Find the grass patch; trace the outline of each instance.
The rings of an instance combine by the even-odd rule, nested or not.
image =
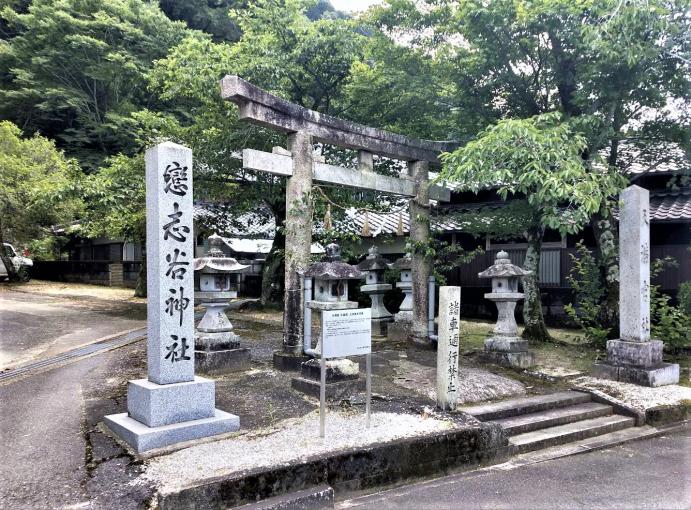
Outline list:
[[[531,343],[530,347],[536,355],[538,366],[576,370],[586,373],[590,371],[594,362],[603,352],[585,343],[584,336],[582,330],[578,329],[549,328],[549,332],[556,341],[552,343]],[[494,323],[480,320],[461,320],[461,350],[482,350],[484,346],[484,340],[492,334]],[[518,335],[522,334],[523,328],[519,326]]]

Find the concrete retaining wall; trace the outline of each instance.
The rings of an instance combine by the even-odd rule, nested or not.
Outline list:
[[[204,481],[200,484],[170,493],[159,493],[158,504],[161,509],[221,509],[304,489],[322,484],[329,484],[337,492],[360,490],[401,481],[409,478],[442,475],[454,469],[502,461],[508,457],[508,440],[501,427],[495,424],[484,423],[477,425],[415,438],[409,438],[372,446],[336,452],[330,455],[270,468],[257,469]]]

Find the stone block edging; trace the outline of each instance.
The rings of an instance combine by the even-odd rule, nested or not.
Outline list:
[[[635,426],[639,427],[646,424],[646,413],[638,409],[601,391],[580,386],[571,386],[572,390],[590,394],[592,401],[599,403],[610,405],[613,407],[616,413],[635,418]]]
[[[232,507],[323,484],[331,485],[336,493],[346,491],[358,490],[401,481],[410,478],[444,474],[454,469],[501,462],[508,458],[508,440],[500,426],[493,424],[482,424],[432,434],[333,452],[267,468],[258,468],[201,481],[196,485],[156,494],[159,510],[178,509],[218,509]]]

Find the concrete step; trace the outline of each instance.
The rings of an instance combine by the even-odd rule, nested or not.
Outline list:
[[[333,488],[327,485],[321,485],[307,489],[269,498],[234,508],[237,510],[307,510],[330,509],[334,508],[334,493]]]
[[[610,415],[547,428],[514,436],[509,439],[509,445],[512,454],[518,454],[593,437],[631,427],[635,424],[634,418],[618,415]]]
[[[507,433],[511,436],[546,428],[609,415],[613,414],[613,408],[609,405],[592,402],[587,402],[566,407],[545,410],[533,413],[492,421],[501,425]]]
[[[470,414],[481,421],[489,421],[502,419],[541,411],[551,409],[569,406],[582,403],[588,402],[592,399],[589,394],[575,391],[566,391],[549,394],[509,400],[495,403],[464,407],[459,408],[459,410]]]
[[[486,470],[497,471],[506,471],[529,465],[535,464],[573,455],[610,448],[635,441],[647,439],[661,435],[662,430],[646,425],[639,427],[632,427],[593,437],[522,454],[514,456],[507,462],[486,468]]]

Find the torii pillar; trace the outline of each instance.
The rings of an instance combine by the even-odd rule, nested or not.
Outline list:
[[[310,358],[302,353],[302,343],[304,323],[303,305],[304,297],[301,285],[301,276],[310,263],[312,236],[312,208],[311,193],[313,178],[312,138],[306,131],[299,131],[288,134],[288,148],[292,157],[292,175],[287,179],[286,190],[285,255],[284,315],[283,319],[284,333],[282,351],[274,351],[274,367],[281,369],[299,369],[301,363]]]
[[[408,171],[415,184],[416,195],[410,202],[410,239],[413,244],[411,251],[412,257],[412,275],[413,315],[412,334],[411,338],[415,343],[426,345],[430,343],[428,332],[428,282],[431,271],[431,262],[425,253],[430,237],[430,212],[428,162],[424,161],[413,161],[408,163]]]
[[[286,226],[284,332],[283,348],[274,354],[274,367],[281,369],[298,369],[305,358],[302,353],[303,315],[303,298],[301,290],[301,274],[309,262],[311,242],[311,189],[313,180],[335,186],[379,191],[411,199],[411,240],[421,249],[413,250],[413,277],[414,321],[412,335],[418,342],[429,343],[427,324],[428,301],[427,288],[431,265],[424,252],[429,240],[429,199],[449,202],[451,190],[438,186],[429,186],[428,171],[429,164],[439,164],[439,153],[457,148],[457,144],[416,139],[332,117],[305,108],[275,96],[236,76],[225,76],[221,82],[221,97],[238,105],[238,118],[287,134],[289,155],[268,153],[247,149],[243,150],[243,167],[288,177],[286,196]],[[312,143],[323,143],[360,151],[360,163],[358,171],[313,161]],[[409,175],[402,179],[381,175],[372,171],[372,154],[409,162]]]

